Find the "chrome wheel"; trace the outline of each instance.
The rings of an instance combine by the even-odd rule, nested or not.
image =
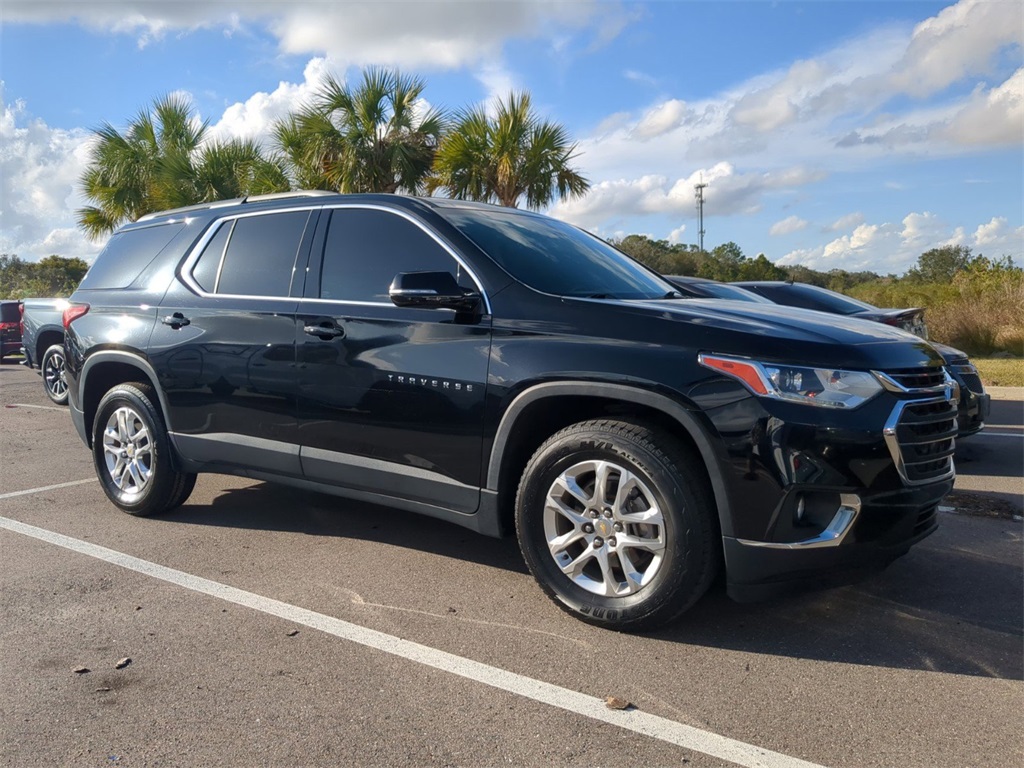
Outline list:
[[[43,372],[44,382],[51,399],[58,401],[66,397],[68,388],[66,380],[65,365],[65,360],[62,352],[54,352],[48,354],[43,365]]]
[[[122,406],[113,411],[109,416],[103,431],[103,454],[107,471],[116,488],[128,496],[144,493],[150,481],[153,467],[153,447],[149,428],[140,415],[130,407]]]
[[[665,519],[654,494],[644,481],[624,466],[603,459],[576,463],[561,473],[551,485],[546,496],[543,517],[544,534],[550,554],[559,569],[578,586],[596,595],[617,597],[635,594],[653,580],[664,560],[666,544]]]

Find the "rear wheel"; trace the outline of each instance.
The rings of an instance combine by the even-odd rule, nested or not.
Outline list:
[[[145,516],[163,512],[183,504],[191,493],[196,480],[196,474],[177,471],[172,462],[170,445],[162,419],[151,399],[153,391],[146,384],[120,384],[108,391],[99,404],[94,424],[93,447],[94,465],[103,490],[111,501],[122,510],[132,515]]]
[[[516,503],[517,536],[528,566],[544,590],[561,608],[590,623],[621,630],[649,629],[667,623],[689,608],[709,587],[718,569],[720,557],[710,495],[696,456],[666,432],[635,423],[602,420],[579,423],[557,432],[537,450],[524,471]]]
[[[45,392],[52,401],[59,405],[66,405],[68,401],[68,388],[65,373],[65,361],[63,345],[52,345],[45,351],[40,364]]]

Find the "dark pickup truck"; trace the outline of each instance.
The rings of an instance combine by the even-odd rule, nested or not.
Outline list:
[[[30,368],[38,368],[42,377],[44,390],[49,398],[58,405],[65,405],[69,399],[65,375],[63,340],[64,332],[62,321],[63,311],[68,305],[67,300],[58,298],[29,298],[23,300],[23,326],[21,348],[24,358],[24,364]]]
[[[200,471],[236,474],[420,512],[493,536],[515,531],[530,571],[559,606],[588,622],[619,629],[649,628],[673,619],[697,601],[723,567],[730,596],[757,598],[791,583],[844,581],[889,563],[937,527],[937,504],[952,487],[957,392],[936,351],[920,338],[880,324],[767,305],[682,299],[673,286],[606,243],[563,222],[527,212],[448,200],[306,193],[228,201],[144,217],[114,234],[63,312],[72,421],[92,452],[100,484],[115,506],[136,516],[164,512],[185,502]]]

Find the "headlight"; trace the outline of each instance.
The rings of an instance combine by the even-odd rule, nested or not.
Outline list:
[[[871,374],[867,372],[770,364],[745,359],[701,354],[697,357],[701,365],[739,380],[756,395],[826,407],[855,409],[882,391],[881,383]]]

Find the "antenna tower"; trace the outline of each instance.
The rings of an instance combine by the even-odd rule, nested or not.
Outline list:
[[[703,221],[704,199],[703,191],[708,185],[703,182],[703,178],[701,175],[701,181],[694,186],[696,203],[698,214],[699,226],[698,231],[700,252],[704,252],[704,237],[705,233]]]

